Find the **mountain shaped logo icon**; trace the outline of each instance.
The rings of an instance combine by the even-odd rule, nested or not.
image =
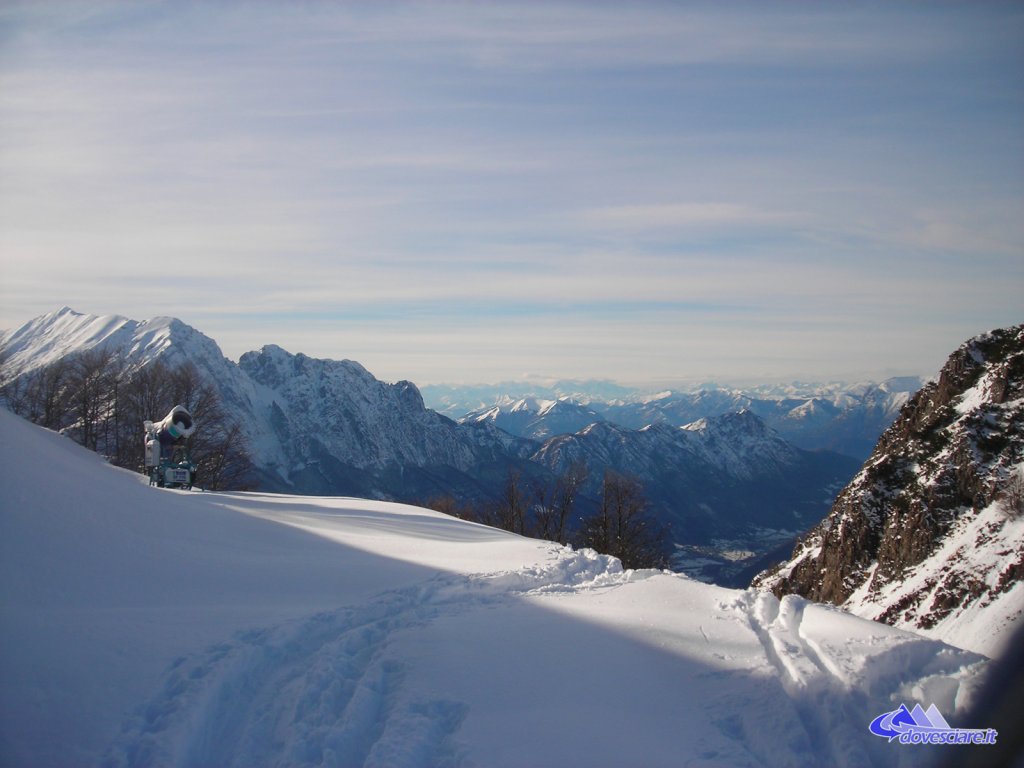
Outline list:
[[[993,729],[964,729],[951,727],[933,703],[926,710],[916,703],[911,710],[904,702],[898,709],[878,715],[869,725],[869,729],[872,734],[885,738],[890,742],[897,740],[902,744],[994,744],[998,733]]]
[[[920,704],[915,704],[913,710],[909,710],[904,703],[897,710],[880,715],[870,724],[869,729],[875,735],[886,737],[891,741],[904,733],[911,732],[916,729],[933,729],[951,730],[951,728],[934,704],[930,705],[927,711],[923,710]]]

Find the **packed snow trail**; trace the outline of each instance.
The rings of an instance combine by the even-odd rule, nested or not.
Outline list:
[[[455,754],[449,740],[464,716],[464,705],[439,699],[402,703],[397,698],[403,664],[383,655],[390,635],[429,619],[435,612],[429,605],[437,586],[397,591],[359,609],[345,609],[266,629],[248,631],[193,656],[176,660],[158,694],[143,706],[106,759],[107,765],[198,765],[247,766],[267,764],[310,765],[452,765]]]
[[[951,723],[972,703],[986,660],[978,655],[804,601],[718,588],[659,571],[625,571],[614,558],[529,540],[418,508],[363,500],[165,491],[148,488],[138,476],[111,468],[71,442],[0,412],[0,611],[0,765],[351,766],[763,766],[927,764],[936,753],[889,743],[866,730],[872,719],[904,702],[936,705]]]

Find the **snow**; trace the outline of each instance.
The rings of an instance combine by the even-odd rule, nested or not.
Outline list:
[[[956,726],[976,696],[988,661],[981,656],[804,600],[710,586],[668,572],[624,570],[615,558],[520,537],[411,506],[353,499],[150,489],[136,474],[116,469],[70,442],[0,411],[0,765],[81,765],[672,766],[923,765],[938,753],[888,742],[867,732],[872,719],[905,703],[933,704]]]
[[[923,593],[927,596],[921,605],[928,606],[941,581],[936,574],[954,574],[962,581],[981,579],[993,589],[1000,576],[1019,560],[1024,540],[1024,518],[1010,516],[1000,500],[975,514],[964,514],[929,558],[929,567],[912,570],[896,581],[877,587],[871,573],[842,606],[858,616],[872,617],[882,614],[888,606],[903,602],[907,597]],[[991,597],[963,602],[931,627],[916,630],[922,634],[992,657],[999,656],[1013,633],[1024,621],[1024,585],[1018,581],[1012,587]],[[913,611],[897,621],[897,626],[911,627],[918,617]]]

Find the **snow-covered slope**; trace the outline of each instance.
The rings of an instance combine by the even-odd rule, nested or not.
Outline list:
[[[936,380],[925,387],[905,406],[896,422],[885,432],[867,463],[837,499],[831,513],[796,547],[790,560],[757,578],[756,583],[780,595],[791,592],[842,605],[857,614],[916,629],[985,653],[992,653],[1024,619],[1024,325],[991,332],[964,343],[949,359]]]
[[[726,590],[662,572],[625,572],[610,558],[527,539],[412,507],[372,501],[234,493],[206,494],[152,489],[65,439],[0,412],[0,763],[7,765],[79,765],[600,766],[919,765],[937,755],[869,734],[868,723],[901,704],[935,705],[952,725],[986,727],[964,712],[976,698],[986,661],[977,655],[797,598]]]

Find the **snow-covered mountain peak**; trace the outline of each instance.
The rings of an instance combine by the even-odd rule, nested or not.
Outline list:
[[[672,390],[664,390],[639,399],[640,402],[646,404],[670,399],[677,394]]]
[[[79,313],[65,306],[60,309],[34,319],[19,328],[5,334],[0,341],[4,356],[6,378],[10,378],[34,370],[46,367],[70,354],[100,347],[117,346],[124,343],[136,330],[138,323],[118,315],[96,316]]]
[[[175,345],[186,345],[192,347],[203,344],[200,340],[196,338],[197,331],[176,318],[166,317],[156,317],[137,324],[133,336],[133,342],[127,352],[129,357],[140,356],[145,358],[152,359],[169,350]]]
[[[292,353],[274,344],[263,346],[260,350],[244,353],[239,360],[239,366],[268,386],[276,386],[287,379],[298,376],[303,377],[326,378],[346,381],[350,386],[364,389],[373,387],[380,382],[359,363],[349,360],[332,360],[309,357],[303,353]]]
[[[646,425],[640,428],[639,432],[649,434],[678,435],[680,431],[686,429],[673,427],[665,422],[657,422],[652,424]]]
[[[137,321],[118,315],[98,316],[83,314],[64,306],[59,310],[37,318],[3,337],[2,342],[5,356],[5,371],[8,379],[46,367],[66,357],[95,350],[102,350],[121,356],[129,367],[138,367],[158,358],[168,356],[168,362],[175,363],[190,359],[202,368],[202,362],[216,361],[224,356],[213,340],[176,318],[163,316]]]
[[[774,431],[769,428],[761,418],[748,408],[743,408],[737,411],[725,413],[712,417],[705,417],[682,427],[685,431],[700,433],[720,439],[747,442],[767,439],[775,436]]]
[[[703,432],[707,431],[709,422],[709,417],[703,417],[701,418],[681,426],[680,429],[690,432]]]
[[[882,391],[888,393],[895,393],[902,392],[912,394],[921,388],[924,382],[921,377],[915,376],[904,376],[902,377],[892,377],[881,382],[877,387]]]
[[[511,414],[536,415],[540,410],[542,406],[541,402],[533,398],[521,398],[509,404],[503,408],[503,412]]]
[[[458,421],[464,424],[489,422],[514,436],[537,440],[546,440],[557,435],[574,433],[592,424],[603,420],[600,414],[586,406],[580,404],[570,396],[561,396],[554,399],[526,398],[501,398],[495,404],[467,414]]]
[[[267,390],[255,417],[271,424],[292,466],[288,474],[291,482],[325,491],[343,482],[367,495],[385,495],[387,491],[380,478],[383,473],[395,472],[401,480],[403,468],[436,465],[452,472],[465,472],[501,448],[494,436],[471,431],[424,407],[419,389],[409,380],[390,384],[378,380],[357,362],[319,359],[288,352],[276,346],[267,346],[256,352],[243,354],[238,367],[254,382]]]

